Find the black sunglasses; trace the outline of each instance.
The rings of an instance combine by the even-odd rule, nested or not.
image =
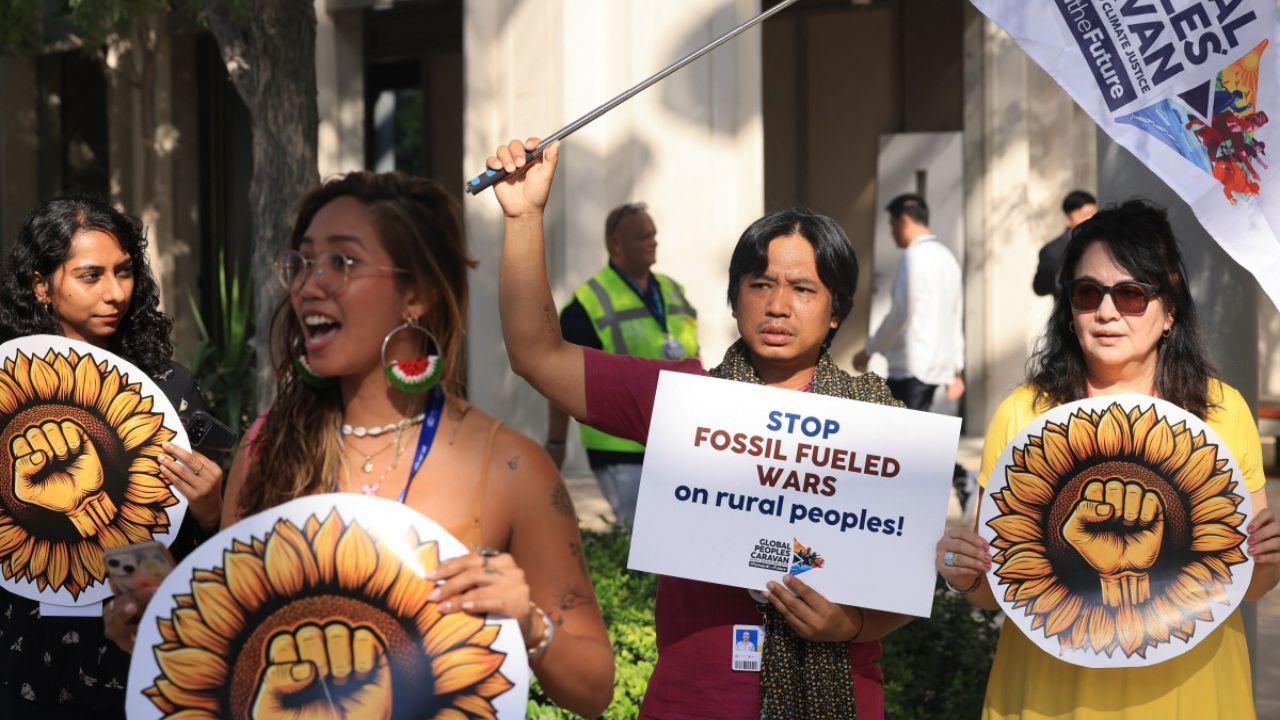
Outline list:
[[[1152,298],[1157,295],[1157,288],[1152,285],[1135,281],[1125,281],[1110,286],[1106,286],[1092,280],[1078,279],[1071,282],[1069,299],[1072,309],[1078,312],[1092,312],[1098,309],[1106,296],[1110,295],[1117,310],[1123,315],[1140,315],[1144,314]]]

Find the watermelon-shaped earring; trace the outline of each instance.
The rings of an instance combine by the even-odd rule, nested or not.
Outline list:
[[[302,384],[314,390],[324,390],[336,386],[337,381],[333,378],[322,376],[313,371],[309,365],[305,351],[300,351],[294,357],[292,363],[294,370]]]
[[[413,318],[389,332],[384,338],[381,349],[381,357],[386,377],[394,387],[405,393],[418,394],[429,392],[439,383],[443,375],[443,363],[439,353],[439,346],[434,336]],[[391,339],[398,333],[407,330],[417,331],[425,336],[428,346],[435,349],[435,354],[401,360],[388,360],[387,352]]]

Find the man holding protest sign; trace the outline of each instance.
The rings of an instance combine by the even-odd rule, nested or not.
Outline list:
[[[731,666],[735,626],[758,624],[760,611],[745,590],[663,576],[660,581],[657,610],[659,657],[642,709],[644,717],[822,718],[883,717],[883,681],[875,661],[880,651],[878,640],[907,621],[903,615],[833,604],[795,576],[768,585],[762,677]],[[764,217],[745,231],[731,259],[728,297],[742,337],[710,374],[723,378],[894,405],[882,379],[870,374],[855,379],[838,369],[824,348],[851,308],[858,263],[846,236],[832,219],[793,209]],[[537,146],[537,140],[503,145],[488,161],[488,168],[512,173],[495,187],[505,218],[505,240],[501,267],[500,306],[504,336],[513,369],[547,398],[583,422],[638,441],[646,442],[660,370],[705,374],[697,360],[665,361],[610,355],[573,345],[563,339],[547,277],[542,216],[560,150],[553,144],[540,159],[527,161],[525,152]]]

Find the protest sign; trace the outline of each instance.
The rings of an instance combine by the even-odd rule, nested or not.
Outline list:
[[[424,576],[443,561],[467,553],[466,548],[434,522],[398,502],[350,494],[328,494],[302,498],[254,515],[220,532],[184,560],[162,583],[140,622],[127,688],[127,713],[130,718],[216,717],[279,720],[302,717],[418,718],[427,717],[523,718],[527,694],[528,668],[523,636],[513,619],[456,612],[442,615],[428,598],[436,585]]]
[[[152,379],[122,358],[89,344],[57,336],[37,335],[15,339],[0,346],[0,588],[43,603],[71,606],[94,605],[110,595],[102,550],[152,540],[169,545],[186,512],[186,498],[163,478],[156,460],[166,441],[188,450],[187,437],[174,407]]]
[[[1143,395],[1122,395],[1093,398],[1057,407],[1031,422],[1004,450],[992,472],[980,513],[979,531],[993,547],[993,565],[988,578],[1005,613],[1039,647],[1065,661],[1094,668],[1149,666],[1185,653],[1210,634],[1239,605],[1252,576],[1253,560],[1243,552],[1247,522],[1253,511],[1245,481],[1229,449],[1201,419],[1172,404]]]
[[[944,528],[960,426],[957,418],[825,396],[664,371],[659,381],[647,445],[629,561],[632,569],[759,590],[769,581],[803,573],[803,580],[833,602],[924,616],[930,615],[935,580],[934,547]]]
[[[1206,230],[1236,261],[1252,273],[1276,306],[1280,307],[1280,188],[1275,187],[1275,168],[1266,158],[1275,124],[1268,121],[1277,104],[1279,51],[1271,46],[1276,38],[1276,2],[1267,0],[972,0],[975,6],[1009,34],[1116,142],[1128,149],[1188,203]]]

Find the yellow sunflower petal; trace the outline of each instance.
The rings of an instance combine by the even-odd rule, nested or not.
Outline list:
[[[51,363],[52,368],[56,374],[58,379],[58,389],[55,397],[61,400],[67,400],[71,398],[75,389],[75,372],[73,367],[68,361],[66,357],[60,355],[55,357]]]
[[[1190,491],[1190,501],[1193,507],[1215,496],[1222,494],[1230,489],[1232,474],[1229,470],[1211,475],[1207,481]]]
[[[1243,552],[1237,546],[1218,554],[1218,557],[1225,563],[1231,565],[1244,563],[1247,559]]]
[[[439,563],[439,554],[437,542],[432,541],[427,543],[421,544],[415,552],[416,557],[423,571],[429,573],[438,567]]]
[[[365,530],[358,525],[352,523],[343,533],[338,542],[336,556],[336,567],[338,583],[343,588],[349,590],[357,590],[364,587],[378,565],[378,553],[374,543]]]
[[[1232,527],[1221,523],[1205,523],[1193,526],[1192,531],[1192,540],[1190,550],[1198,552],[1217,552],[1237,547],[1245,540],[1245,536]]]
[[[79,564],[83,566],[91,579],[99,581],[106,580],[106,568],[102,556],[103,548],[96,540],[88,542],[82,542],[75,547],[75,551],[78,557]]]
[[[292,547],[298,559],[299,567],[302,573],[304,582],[307,586],[313,586],[319,578],[319,572],[312,548],[298,527],[287,521],[278,521],[273,529],[273,538],[278,538]],[[268,552],[271,546],[268,542]]]
[[[1142,610],[1145,630],[1150,637],[1160,643],[1168,642],[1171,636],[1169,624],[1161,611],[1157,609],[1155,601],[1144,606]]]
[[[177,707],[206,711],[210,713],[219,713],[221,709],[219,701],[213,693],[186,690],[163,678],[156,678],[155,685],[162,695]]]
[[[1098,446],[1101,453],[1106,456],[1113,457],[1127,454],[1131,451],[1132,445],[1131,427],[1128,418],[1118,404],[1112,404],[1102,416],[1098,426],[1097,435]]]
[[[1044,593],[1034,600],[1031,604],[1031,612],[1038,614],[1044,614],[1051,611],[1067,598],[1070,592],[1066,587],[1059,584],[1054,584]]]
[[[30,372],[31,366],[31,362],[29,356],[19,351],[11,369],[6,364],[6,368],[9,373],[18,384],[24,396],[28,398],[35,398],[36,394],[32,385]]]
[[[1015,467],[1025,469],[1025,456],[1024,452],[1021,448],[1015,447],[1011,454],[1012,465]]]
[[[44,399],[52,399],[56,397],[59,391],[59,380],[58,373],[43,358],[35,357],[31,362],[30,371],[31,381],[35,396]]]
[[[1052,576],[1033,579],[1017,584],[1014,597],[1019,601],[1032,599],[1037,597],[1048,591],[1057,584],[1056,578]]]
[[[199,613],[195,609],[179,608],[173,612],[172,624],[174,631],[184,646],[198,648],[207,650],[221,656],[225,656],[229,648],[229,638],[212,631]]]
[[[1173,450],[1171,454],[1159,467],[1164,474],[1171,474],[1186,463],[1193,451],[1190,434],[1182,423],[1178,423],[1173,429]]]
[[[1042,539],[1043,534],[1036,523],[1025,517],[1014,515],[1007,515],[992,519],[988,524],[998,533],[1005,538],[1015,543],[1022,542],[1037,541]]]
[[[1140,457],[1145,453],[1147,440],[1151,430],[1155,425],[1158,419],[1153,405],[1144,412],[1130,416],[1133,442],[1132,454]],[[1134,411],[1139,410],[1135,406]]]
[[[1161,418],[1148,433],[1143,454],[1148,464],[1154,467],[1158,467],[1172,455],[1174,450],[1174,434],[1166,418]]]
[[[30,573],[34,576],[39,576],[45,573],[50,555],[51,547],[51,542],[44,540],[37,540],[34,546],[32,554],[28,564]]]
[[[98,411],[105,416],[106,414],[120,394],[121,381],[121,377],[117,369],[113,368],[103,376],[96,405]]]
[[[15,524],[0,526],[0,557],[7,555],[14,550],[17,546],[30,537],[26,530],[20,526]]]
[[[483,619],[464,613],[458,612],[443,616],[431,629],[429,635],[423,639],[423,646],[429,656],[435,657],[466,642],[482,628],[484,624]]]
[[[173,621],[168,618],[157,618],[156,621],[158,631],[164,643],[178,643],[180,640],[173,626]]]
[[[1230,582],[1232,575],[1229,566],[1221,559],[1212,555],[1201,557],[1201,562],[1213,573],[1214,577],[1223,582]]]
[[[85,356],[77,365],[74,372],[74,398],[76,403],[86,408],[95,408],[102,385],[102,377],[91,357]]]
[[[485,718],[492,717],[496,717],[496,711],[491,703],[478,695],[468,694],[453,699],[452,704],[457,708],[470,714],[467,717],[480,717]]]
[[[414,623],[420,635],[425,637],[433,626],[442,616],[438,609],[436,604],[432,602],[422,607],[414,618]]]
[[[1038,552],[1026,551],[1013,556],[995,571],[997,576],[1007,579],[1022,580],[1041,578],[1052,574],[1052,568],[1046,557]]]
[[[369,597],[382,598],[398,577],[401,561],[398,556],[395,549],[380,541],[376,543],[377,553],[377,565],[364,587]]]
[[[134,459],[129,468],[129,473],[148,475],[159,478],[159,464],[155,459],[148,457],[138,457]]]
[[[151,533],[148,528],[126,520],[120,519],[116,524],[128,539],[131,544],[145,542],[152,539]]]
[[[304,587],[305,577],[302,567],[302,559],[295,548],[277,532],[273,532],[267,543],[264,561],[267,578],[271,587],[278,596],[288,597],[298,592]]]
[[[160,711],[166,715],[166,718],[172,718],[176,708],[172,703],[162,696],[156,688],[154,686],[143,689],[143,693]]]
[[[1146,644],[1147,635],[1144,621],[1141,613],[1131,605],[1123,605],[1117,612],[1115,616],[1115,634],[1118,639],[1121,649],[1130,657]]]
[[[1217,496],[1208,499],[1192,508],[1191,515],[1192,524],[1198,524],[1221,520],[1230,516],[1234,513],[1236,505],[1227,497]]]
[[[16,412],[18,408],[28,399],[18,386],[7,373],[0,372],[0,412],[7,415]]]
[[[433,658],[431,664],[432,673],[435,679],[434,691],[438,695],[449,694],[479,684],[482,680],[498,670],[506,656],[487,649],[467,646],[455,649]]]
[[[1026,448],[1025,457],[1028,470],[1038,476],[1044,479],[1056,479],[1058,476],[1053,470],[1046,458],[1042,447],[1029,446]]]
[[[454,708],[444,708],[436,713],[432,718],[432,720],[469,720],[468,716],[463,712]]]
[[[136,408],[141,399],[138,393],[130,391],[124,391],[117,393],[105,410],[105,418],[110,426],[118,428],[127,418],[133,415]]]
[[[187,647],[173,649],[156,649],[155,656],[162,673],[178,686],[191,691],[212,690],[220,687],[226,682],[228,669],[224,660],[216,654],[202,649]]]
[[[510,690],[514,687],[513,683],[501,673],[494,673],[479,684],[476,689],[477,694],[486,698],[495,698]]]
[[[1189,494],[1202,485],[1208,480],[1213,472],[1217,453],[1217,447],[1209,445],[1194,451],[1183,466],[1173,469],[1175,483],[1185,493]]]
[[[121,423],[113,426],[118,428],[117,432],[126,451],[131,451],[149,441],[163,422],[163,415],[154,414],[138,414],[130,416]]]
[[[72,582],[75,586],[82,588],[87,587],[92,579],[85,565],[81,560],[79,547],[74,544],[66,547],[68,555],[69,569]]]
[[[135,524],[146,527],[150,527],[157,523],[157,515],[150,508],[127,501],[120,505],[120,516],[124,519]]]
[[[320,581],[324,583],[330,583],[334,581],[336,574],[337,547],[343,535],[343,522],[334,508],[329,514],[323,523],[317,523],[315,529],[308,533],[309,543],[314,549],[316,563]],[[308,520],[310,526],[315,518]]]
[[[243,614],[240,607],[231,596],[226,586],[217,582],[196,582],[191,583],[194,605],[206,622],[214,632],[231,638],[241,629]]]
[[[1086,460],[1094,457],[1097,452],[1097,435],[1095,426],[1084,416],[1078,412],[1071,416],[1068,422],[1067,433],[1068,443],[1074,457],[1078,460]]]
[[[1078,621],[1083,603],[1079,596],[1073,594],[1058,606],[1047,616],[1045,630],[1046,637],[1051,637],[1059,634],[1070,628],[1073,623]]]
[[[469,643],[473,645],[485,647],[491,647],[500,635],[501,630],[501,626],[497,625],[486,625],[472,637]]]
[[[224,553],[224,562],[227,586],[233,596],[242,607],[251,608],[262,606],[270,596],[271,585],[262,559],[253,554],[229,551]]]
[[[49,582],[53,588],[58,589],[63,585],[70,571],[71,560],[68,546],[64,543],[60,542],[51,544],[47,573]]]
[[[167,485],[156,486],[156,477],[148,475],[130,474],[130,483],[125,492],[125,499],[129,501],[143,505],[155,505],[173,498],[173,493]]]
[[[1060,426],[1050,425],[1044,429],[1043,437],[1045,458],[1056,477],[1061,477],[1070,471],[1074,463],[1074,458],[1066,434]]]
[[[1116,622],[1108,609],[1094,606],[1085,613],[1085,621],[1088,625],[1090,646],[1097,652],[1101,653],[1116,641]]]
[[[427,604],[427,597],[434,589],[434,583],[427,581],[412,568],[403,564],[396,580],[388,592],[386,601],[389,609],[397,616],[406,617],[414,617]]]

